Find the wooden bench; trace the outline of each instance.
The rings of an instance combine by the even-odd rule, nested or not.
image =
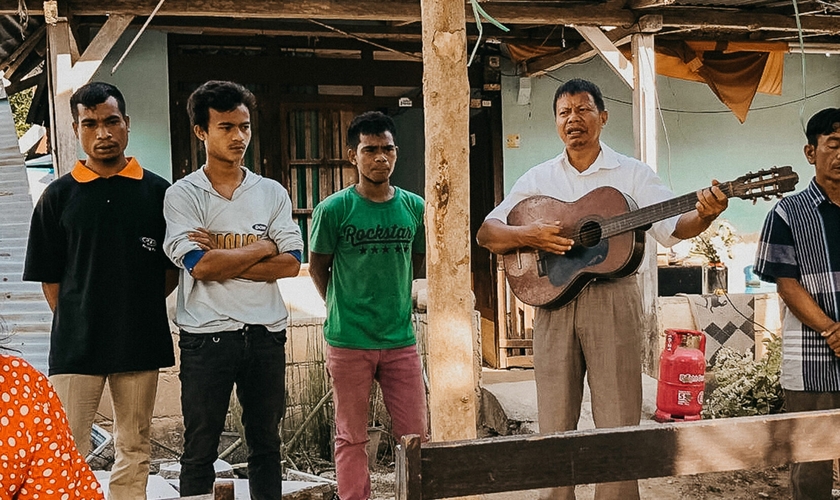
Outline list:
[[[827,411],[794,413],[769,416],[747,417],[544,434],[511,436],[452,442],[421,443],[418,436],[405,436],[397,448],[396,465],[396,500],[424,500],[573,485],[769,467],[791,463],[834,459],[840,455],[840,410]]]

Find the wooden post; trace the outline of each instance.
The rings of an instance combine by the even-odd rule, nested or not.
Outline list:
[[[632,34],[631,41],[634,80],[633,93],[633,123],[636,157],[657,171],[657,147],[656,94],[654,40],[654,34]],[[656,315],[656,300],[658,293],[656,252],[657,254],[657,243],[651,236],[647,236],[645,257],[646,263],[642,268],[646,270],[638,275],[642,294],[643,315],[642,320],[643,331],[641,332],[643,348],[641,354],[643,371],[652,377],[658,377],[658,353],[644,348],[649,345],[658,346],[658,325]]]
[[[470,286],[469,165],[469,91],[464,3],[460,0],[421,0],[424,75],[423,84],[425,111],[426,210],[428,305],[428,364],[430,384],[431,439],[439,441],[476,438],[476,381],[474,365],[473,302]]]
[[[76,146],[76,140],[72,126],[73,121],[69,105],[73,90],[69,82],[73,63],[71,53],[69,25],[66,18],[59,18],[47,23],[47,39],[49,56],[48,61],[52,102],[51,127],[53,141],[52,152],[56,177],[66,174],[72,169],[77,159]]]

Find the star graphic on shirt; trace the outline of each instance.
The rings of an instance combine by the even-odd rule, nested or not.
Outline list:
[[[384,253],[388,253],[389,249],[389,248],[390,247],[384,246],[383,245],[382,250],[383,255]]]
[[[365,254],[367,253],[367,249],[364,247],[360,247],[359,252],[360,250],[360,254]]]
[[[378,248],[374,246],[372,246],[371,249],[371,253],[375,254],[378,253]]]
[[[401,245],[395,245],[394,249],[397,253],[401,253],[403,250]]]

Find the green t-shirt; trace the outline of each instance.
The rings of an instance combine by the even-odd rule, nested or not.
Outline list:
[[[365,349],[387,349],[405,347],[415,344],[411,313],[412,254],[425,253],[424,200],[416,194],[396,188],[392,199],[381,203],[373,202],[360,196],[353,185],[330,196],[317,205],[313,214],[310,244],[311,252],[334,255],[332,269],[326,297],[327,313],[324,330],[327,342],[334,347]]]

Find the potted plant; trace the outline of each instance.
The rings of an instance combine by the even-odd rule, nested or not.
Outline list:
[[[705,231],[691,239],[691,249],[689,253],[703,257],[706,262],[705,273],[705,293],[719,293],[727,291],[727,281],[728,275],[727,268],[722,258],[725,254],[727,258],[732,259],[732,246],[739,241],[734,228],[726,219],[715,220]]]

